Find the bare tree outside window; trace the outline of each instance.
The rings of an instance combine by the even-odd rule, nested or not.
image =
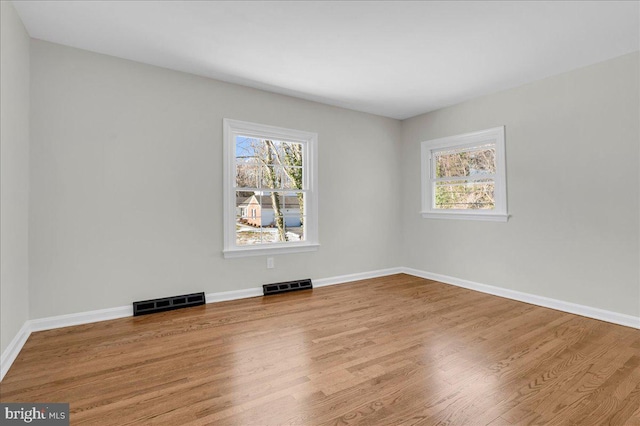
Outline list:
[[[491,209],[495,208],[494,189],[494,176],[496,171],[495,148],[489,145],[470,149],[448,150],[434,153],[435,171],[435,207],[439,209]]]
[[[256,203],[260,212],[260,217],[245,221],[239,216],[237,225],[243,227],[237,231],[237,245],[271,242],[299,241],[303,238],[304,216],[303,165],[303,145],[299,143],[246,137],[236,137],[236,195],[237,203],[249,204]],[[254,226],[256,231],[247,227]]]

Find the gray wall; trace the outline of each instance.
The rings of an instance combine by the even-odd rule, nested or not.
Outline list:
[[[639,119],[638,52],[601,63],[406,120],[402,130],[403,233],[404,263],[408,267],[636,316],[640,315],[639,248]],[[418,213],[420,209],[420,173],[419,154],[421,141],[498,126],[506,125],[506,145],[509,212],[512,216],[508,223],[422,219]]]
[[[28,284],[28,215],[29,181],[29,38],[11,3],[2,1],[0,5],[0,104],[0,309],[0,354],[4,351],[22,326],[29,317]]]
[[[9,2],[2,4],[2,351],[25,320],[125,305],[137,300],[194,291],[217,292],[249,288],[268,282],[304,277],[319,278],[404,266],[628,314],[640,316],[639,244],[640,150],[638,64],[637,53],[416,117],[403,122],[287,97],[35,40],[31,41],[30,66],[28,38]],[[264,257],[225,260],[222,256],[222,121],[224,117],[319,132],[320,251],[311,253],[276,256],[276,269],[267,271]],[[506,124],[509,209],[512,217],[508,223],[429,220],[420,218],[420,141]]]
[[[41,41],[31,41],[32,112],[31,131],[30,301],[32,318],[36,318],[127,305],[132,301],[198,291],[217,292],[249,288],[276,281],[309,277],[314,279],[399,266],[399,159],[400,121],[394,120],[274,94]],[[276,269],[267,270],[265,256],[224,260],[221,252],[223,244],[222,201],[222,119],[226,117],[319,133],[319,223],[321,247],[318,252],[275,256]]]

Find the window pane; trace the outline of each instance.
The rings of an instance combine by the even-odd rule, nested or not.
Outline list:
[[[236,233],[236,245],[252,245],[261,243],[261,227],[260,207],[259,200],[251,193],[236,191],[236,221],[235,225]]]
[[[496,170],[495,155],[495,145],[485,145],[469,149],[450,150],[435,152],[435,168],[436,178],[449,177],[473,176],[485,174],[494,174]]]
[[[260,167],[252,164],[242,163],[236,163],[236,187],[253,188],[259,188],[260,174]]]
[[[494,182],[491,178],[486,180],[446,181],[435,182],[435,209],[459,209],[463,210],[474,209],[495,209],[494,196]]]
[[[300,208],[303,203],[303,192],[283,192],[279,195],[284,198],[284,202],[283,207],[285,208],[287,213],[291,213],[295,212],[298,213],[301,211]]]
[[[264,164],[273,165],[278,165],[282,164],[282,144],[280,141],[268,139],[261,139],[262,146],[261,153]]]
[[[304,241],[304,217],[296,214],[285,214],[284,218],[286,225],[286,231],[287,241]]]
[[[261,187],[262,174],[261,165],[263,164],[261,160],[261,150],[262,143],[259,139],[243,136],[237,136],[235,140],[235,158],[236,180],[236,187],[257,188]]]
[[[279,208],[280,203],[280,199],[276,192],[264,192],[262,196],[259,197],[261,203],[263,214],[267,210],[275,210]],[[270,216],[273,216],[273,212],[271,212]],[[269,214],[265,215],[269,217]]]
[[[259,202],[253,194],[254,193],[249,193],[240,191],[236,191],[236,219],[248,218],[258,216],[257,211],[259,206]]]
[[[280,173],[279,166],[275,165],[264,165],[260,168],[261,172],[261,179],[260,183],[259,188],[270,189],[280,189]]]
[[[281,210],[286,228],[287,232],[287,241],[300,241],[304,240],[304,226],[305,222],[304,213],[304,193],[300,192],[284,192],[280,194],[284,203],[281,204]]]
[[[256,148],[260,146],[260,140],[258,139],[245,136],[236,136],[235,144],[236,158],[236,162],[246,162],[253,163],[256,157],[257,157]]]
[[[291,167],[285,166],[280,169],[281,177],[281,189],[303,189],[302,184],[302,178],[303,172],[301,167]]]
[[[237,218],[236,225],[236,245],[252,245],[261,244],[262,240],[262,230],[259,225],[260,221],[260,217],[250,217],[246,218]]]
[[[270,189],[282,189],[287,190],[298,189],[302,189],[302,168],[296,167],[291,167],[275,165],[263,165],[260,169],[260,182],[257,188]]]
[[[286,166],[293,167],[291,166],[299,167],[303,167],[303,145],[300,143],[292,142],[274,141],[274,147],[275,149],[274,154],[280,160],[276,163]]]

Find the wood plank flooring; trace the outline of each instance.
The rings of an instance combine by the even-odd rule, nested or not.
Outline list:
[[[70,402],[72,424],[121,425],[353,425],[640,425],[640,331],[401,274],[376,279],[282,295],[211,304],[202,307],[33,333],[0,386],[1,402]]]

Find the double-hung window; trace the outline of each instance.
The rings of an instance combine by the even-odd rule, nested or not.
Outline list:
[[[422,217],[429,218],[460,219],[499,221],[508,221],[506,182],[505,139],[504,126],[491,129],[422,142],[421,146],[422,176]]]
[[[224,135],[224,254],[225,258],[286,253],[316,250],[318,246],[318,238],[316,154],[317,134],[308,132],[228,119],[223,120]]]

